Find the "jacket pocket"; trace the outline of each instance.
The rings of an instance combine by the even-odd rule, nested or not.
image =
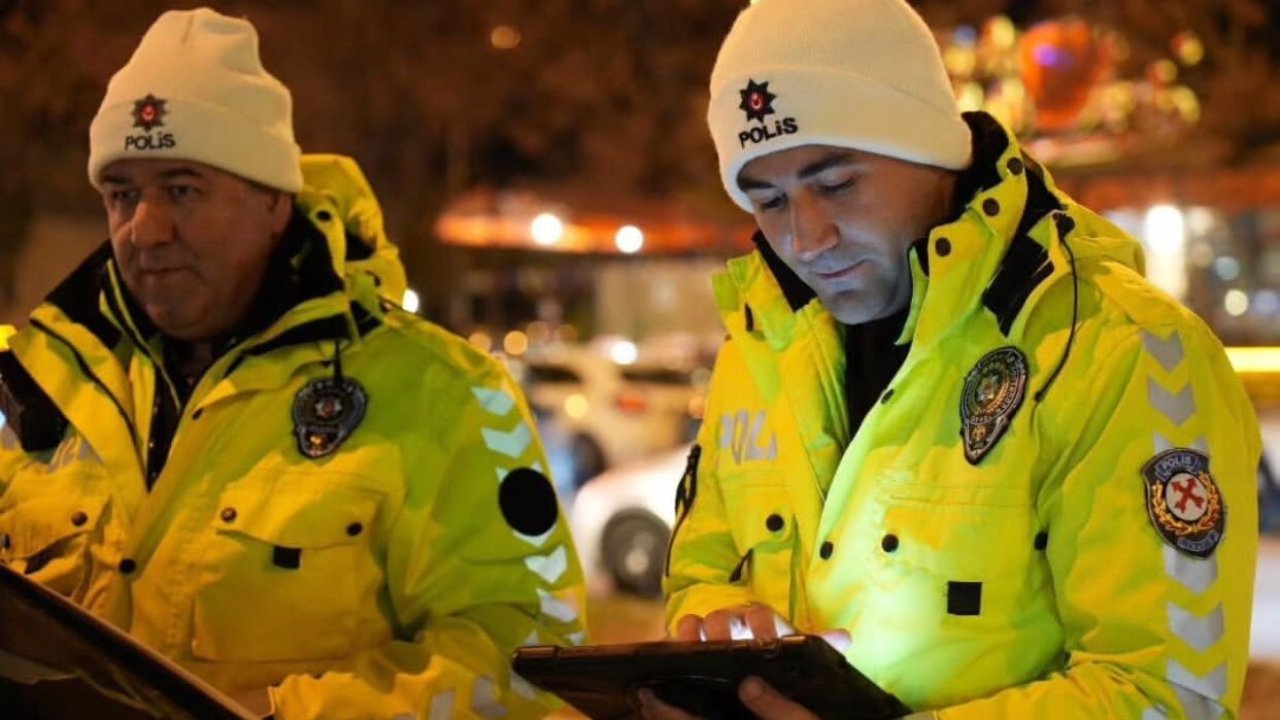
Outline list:
[[[256,662],[307,660],[343,657],[354,650],[360,619],[376,608],[376,594],[382,580],[369,539],[380,498],[373,492],[334,485],[312,476],[303,478],[251,478],[229,486],[221,496],[215,515],[207,553],[203,556],[194,605],[193,653],[198,657],[218,661]]]
[[[880,598],[899,612],[917,613],[916,621],[930,625],[1009,636],[1026,621],[1044,611],[1043,605],[1052,597],[1047,564],[1036,544],[1038,531],[1033,504],[1015,487],[889,481],[881,484],[878,494],[880,535],[874,559]]]
[[[784,616],[789,614],[791,607],[792,561],[795,538],[795,517],[791,511],[788,493],[781,484],[758,477],[745,477],[723,485],[725,510],[740,559],[726,581],[749,587],[756,598]]]
[[[87,578],[90,566],[89,547],[95,530],[99,525],[108,502],[106,495],[91,495],[75,492],[57,492],[21,499],[11,505],[0,505],[0,562],[66,596],[74,597]]]

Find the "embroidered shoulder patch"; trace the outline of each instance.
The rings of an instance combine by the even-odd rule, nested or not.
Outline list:
[[[982,357],[967,375],[963,387],[960,406],[965,457],[971,465],[977,465],[996,444],[1006,431],[1024,399],[1029,371],[1026,357],[1019,348],[1008,346],[993,351]]]
[[[1209,457],[1200,451],[1182,448],[1175,448],[1161,452],[1147,462],[1141,471],[1145,481],[1147,509],[1153,525],[1165,542],[1184,554],[1203,559],[1211,556],[1224,535],[1226,510],[1220,491],[1209,471]]]

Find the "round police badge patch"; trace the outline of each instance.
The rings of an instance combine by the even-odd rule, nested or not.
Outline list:
[[[1200,451],[1182,448],[1175,448],[1158,453],[1142,469],[1146,490],[1147,508],[1152,523],[1165,542],[1181,552],[1201,559],[1210,557],[1223,537],[1226,511],[1219,489],[1210,473],[1208,456]]]
[[[314,459],[322,457],[334,451],[363,420],[368,403],[366,393],[358,383],[347,378],[325,378],[311,381],[301,389],[295,398],[292,412],[295,434],[300,452],[306,457]]]
[[[965,456],[970,464],[977,465],[1002,437],[1024,399],[1029,372],[1026,357],[1019,348],[1008,346],[991,352],[982,357],[966,377],[961,398],[961,417]]]

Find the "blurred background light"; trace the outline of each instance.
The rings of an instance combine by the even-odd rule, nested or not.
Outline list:
[[[535,217],[530,226],[531,234],[535,243],[544,246],[554,245],[560,241],[564,234],[564,225],[562,220],[553,213],[541,213]]]
[[[643,248],[644,242],[644,234],[639,228],[633,225],[627,225],[619,228],[615,236],[615,242],[618,249],[625,254],[633,254],[638,252]]]

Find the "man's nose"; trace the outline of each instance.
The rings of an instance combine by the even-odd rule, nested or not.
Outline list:
[[[153,199],[142,199],[136,206],[131,222],[132,243],[139,248],[151,247],[172,241],[174,236],[174,223],[170,213],[162,201],[157,201]]]
[[[816,200],[797,194],[790,204],[793,245],[794,251],[798,259],[804,262],[811,262],[824,252],[834,247],[838,240],[838,233],[835,226]]]

